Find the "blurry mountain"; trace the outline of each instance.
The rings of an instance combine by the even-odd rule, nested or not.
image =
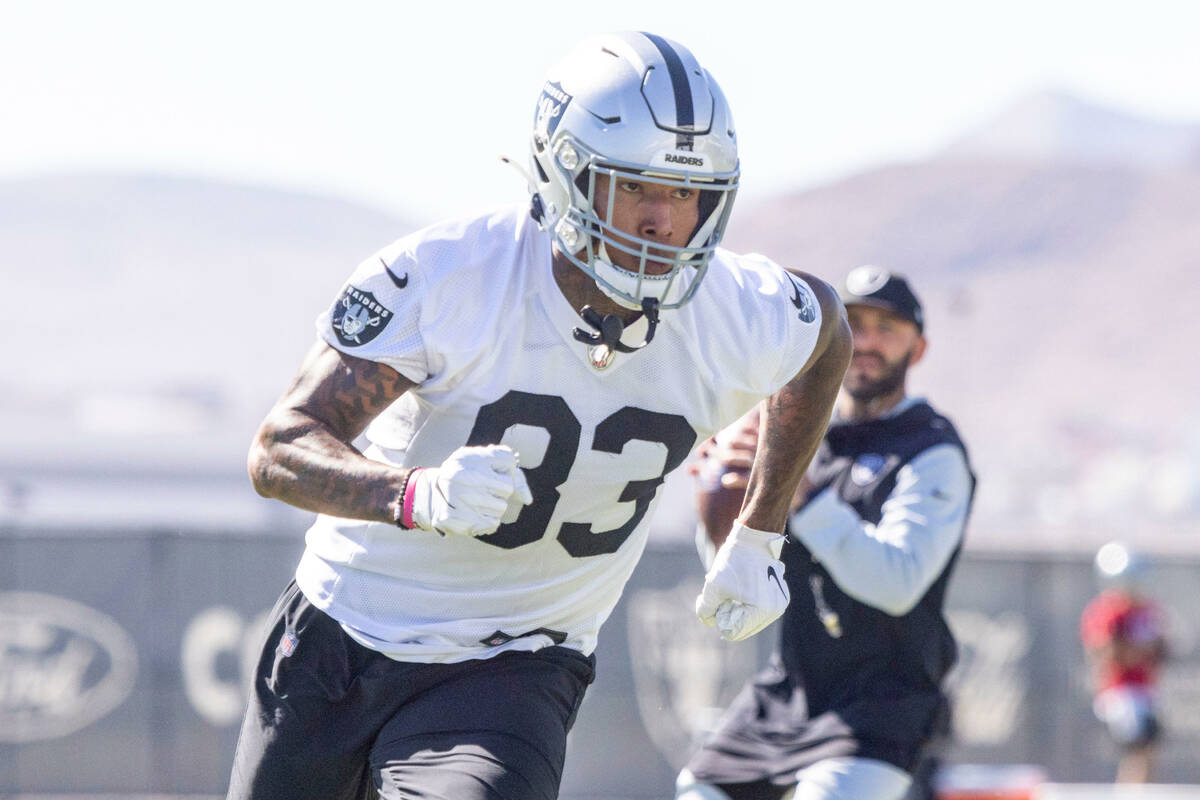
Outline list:
[[[962,427],[981,479],[971,540],[975,546],[1089,548],[1110,537],[1149,542],[1156,548],[1200,551],[1200,358],[1200,321],[1200,170],[1195,159],[1198,127],[1167,125],[1089,106],[1060,95],[1041,95],[1019,104],[986,129],[970,134],[929,162],[884,167],[820,188],[736,211],[728,240],[734,250],[756,250],[834,282],[856,264],[875,263],[911,276],[927,307],[929,353],[912,375],[912,386],[948,412]]]
[[[946,148],[944,156],[956,158],[1013,158],[1048,161],[1164,168],[1187,166],[1200,167],[1200,124],[1160,121],[1130,114],[1090,102],[1064,91],[1048,90],[1027,95],[977,129],[968,133]]]
[[[136,518],[159,522],[178,518],[181,485],[221,488],[204,510],[216,521],[236,521],[270,504],[255,502],[244,473],[245,450],[255,427],[284,388],[315,337],[313,319],[330,302],[353,267],[375,250],[412,229],[408,223],[348,202],[276,190],[191,179],[133,175],[78,175],[0,182],[0,280],[9,345],[0,381],[0,505],[15,517],[64,522],[105,517],[125,502],[116,481],[138,496]]]
[[[927,307],[929,355],[913,374],[912,387],[949,412],[965,433],[981,480],[970,540],[973,547],[1089,549],[1108,537],[1152,542],[1155,548],[1200,551],[1200,359],[1200,166],[1197,127],[1143,119],[1053,92],[1022,101],[926,162],[884,166],[826,186],[737,208],[727,241],[733,250],[762,252],[834,282],[859,263],[877,263],[911,275]],[[0,182],[0,286],[8,345],[0,386],[0,523],[258,527],[291,511],[255,498],[243,473],[247,442],[314,339],[313,322],[360,259],[414,227],[376,211],[341,201],[261,188],[165,177],[94,174]],[[686,485],[672,488],[678,507],[688,506]]]

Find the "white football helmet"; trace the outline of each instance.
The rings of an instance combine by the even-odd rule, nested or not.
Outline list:
[[[605,294],[624,307],[643,309],[643,300],[653,299],[659,308],[677,308],[692,298],[704,275],[710,258],[725,230],[738,184],[739,168],[735,130],[728,105],[716,82],[687,49],[658,35],[623,31],[587,39],[551,70],[537,104],[531,144],[534,217],[551,233],[558,249],[574,264],[590,275]],[[669,247],[612,227],[612,193],[606,210],[594,208],[597,177],[606,174],[614,183],[622,178],[699,190],[700,219],[686,247]],[[615,266],[605,255],[616,249],[640,258],[637,272]],[[647,273],[647,263],[670,267],[664,274]]]

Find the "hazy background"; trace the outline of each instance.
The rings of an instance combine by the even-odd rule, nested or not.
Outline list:
[[[674,4],[614,0],[593,4],[345,2],[116,2],[7,1],[0,5],[0,96],[4,125],[0,172],[11,177],[83,170],[151,171],[289,188],[352,200],[418,222],[510,200],[523,183],[495,160],[500,153],[523,155],[544,70],[584,35],[624,28],[651,30],[685,43],[717,77],[734,107],[745,177],[742,199],[751,201],[848,175],[879,163],[925,158],[1029,92],[1058,86],[1104,104],[1177,121],[1200,120],[1200,54],[1195,38],[1200,12],[1189,0],[1150,0],[1137,4],[1067,0],[961,3],[944,0],[827,3],[701,2]]]
[[[1078,615],[1094,588],[1090,554],[1105,539],[1125,538],[1153,555],[1152,587],[1167,608],[1174,661],[1165,672],[1163,780],[1200,784],[1194,756],[1200,746],[1200,417],[1200,322],[1200,3],[1172,2],[645,3],[155,2],[0,1],[0,306],[5,347],[0,378],[0,792],[222,792],[263,618],[298,557],[309,515],[254,495],[243,472],[248,441],[314,339],[313,321],[361,258],[424,223],[524,199],[524,182],[498,155],[523,157],[543,72],[585,34],[632,27],[685,42],[721,82],[737,120],[744,178],[726,243],[833,280],[867,261],[908,273],[925,302],[931,348],[910,382],[959,424],[981,481],[966,551],[947,606],[963,654],[953,679],[956,738],[947,763],[1037,764],[1054,780],[1108,781],[1114,752],[1090,712],[1089,683],[1077,637]],[[664,797],[702,719],[724,705],[772,642],[725,648],[689,612],[700,578],[689,544],[692,516],[688,477],[668,479],[647,556],[601,637],[602,671],[573,733],[564,799]]]
[[[1194,352],[1200,244],[1200,9],[1193,2],[1101,3],[816,3],[564,4],[257,3],[51,2],[0,5],[0,274],[9,368],[0,374],[0,509],[20,524],[187,522],[219,528],[290,524],[290,510],[255,498],[242,475],[245,444],[313,338],[311,322],[361,257],[423,223],[523,198],[524,181],[497,159],[503,152],[523,159],[533,105],[545,69],[585,34],[621,28],[649,29],[687,43],[722,83],[738,121],[744,185],[727,241],[835,281],[857,263],[874,262],[909,273],[927,302],[932,349],[912,384],[960,422],[983,480],[970,547],[1088,549],[1116,535],[1169,551],[1196,551],[1200,496],[1200,425],[1193,419],[1200,383]],[[686,486],[676,478],[659,519],[666,536],[687,528]]]

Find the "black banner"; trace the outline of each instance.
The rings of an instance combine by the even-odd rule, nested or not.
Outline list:
[[[225,789],[259,624],[290,576],[302,549],[302,536],[186,534],[162,531],[122,535],[83,531],[35,535],[11,530],[0,533],[0,793],[152,792],[221,795]],[[1055,781],[1104,781],[1112,778],[1115,751],[1091,713],[1085,664],[1078,637],[1079,614],[1096,589],[1090,564],[1082,559],[994,558],[965,554],[950,592],[950,618],[961,645],[961,661],[951,677],[955,695],[954,741],[947,762],[1039,764]],[[671,795],[674,776],[693,744],[771,649],[771,631],[740,644],[726,644],[691,615],[702,574],[693,550],[650,548],[600,637],[597,681],[589,692],[571,739],[562,797],[662,798]],[[1152,587],[1170,615],[1173,659],[1163,675],[1165,737],[1157,773],[1161,781],[1196,781],[1194,754],[1200,751],[1200,622],[1190,611],[1200,607],[1199,563],[1174,560],[1154,565]]]

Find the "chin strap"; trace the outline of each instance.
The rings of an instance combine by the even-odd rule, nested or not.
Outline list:
[[[648,345],[654,337],[659,320],[659,300],[655,298],[644,298],[641,303],[643,315],[647,318],[649,325],[645,338],[640,344],[629,346],[620,341],[625,326],[620,318],[613,314],[601,315],[589,306],[584,306],[580,313],[584,321],[596,331],[587,331],[579,327],[573,328],[572,335],[576,340],[589,345],[605,345],[611,352],[632,353]]]
[[[531,173],[519,163],[506,156],[500,156],[501,161],[515,170],[525,179],[528,190],[531,194],[530,216],[541,226],[545,216],[544,204],[540,195],[537,191],[537,185]]]

